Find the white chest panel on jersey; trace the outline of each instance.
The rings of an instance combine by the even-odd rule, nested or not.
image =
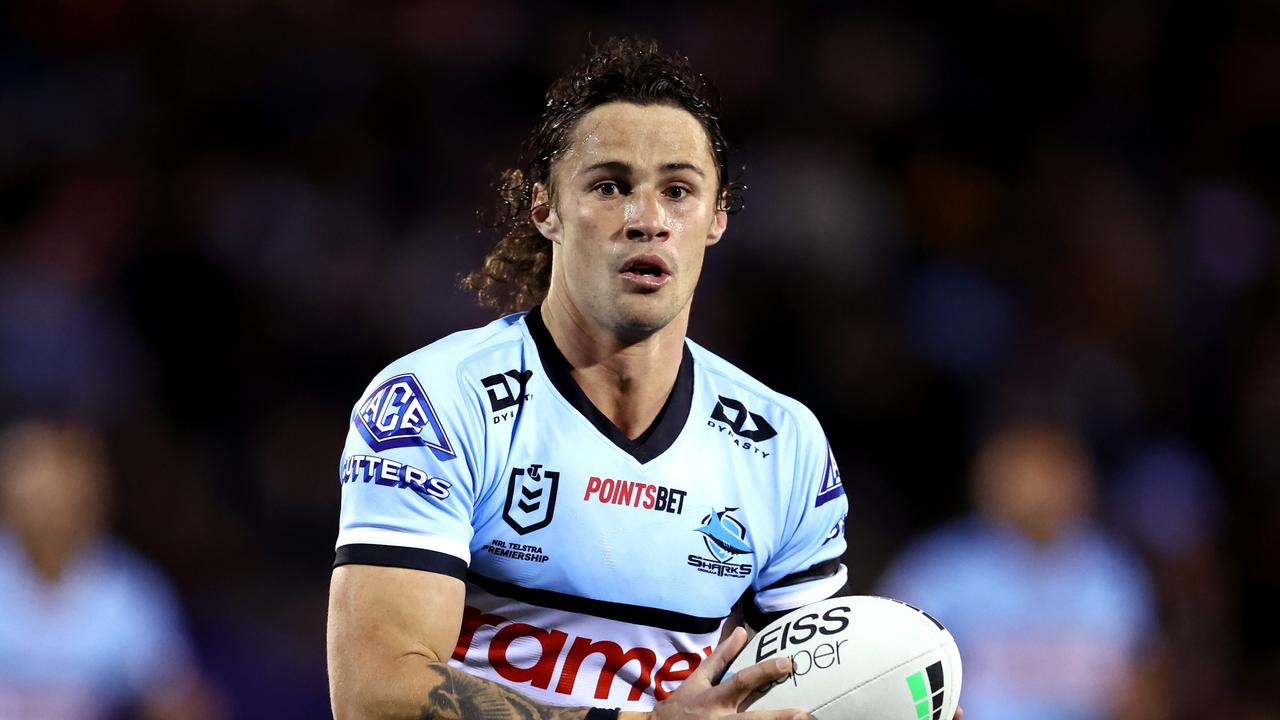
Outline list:
[[[843,587],[843,526],[847,503],[834,460],[817,421],[801,404],[771,391],[714,355],[689,342],[669,401],[648,433],[634,441],[627,438],[590,404],[575,382],[535,310],[446,338],[388,366],[357,403],[340,470],[343,492],[337,563],[392,565],[448,574],[468,581],[464,620],[452,664],[548,703],[648,708],[678,686],[717,642],[721,625],[742,598],[746,618],[758,626],[764,617],[833,595]]]

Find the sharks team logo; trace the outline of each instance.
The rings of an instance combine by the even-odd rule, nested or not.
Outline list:
[[[526,468],[512,468],[503,513],[504,521],[521,536],[549,525],[553,518],[560,474],[558,471],[542,470],[542,464],[533,464]]]
[[[737,555],[751,553],[752,549],[745,543],[745,527],[728,513],[738,510],[735,508],[727,508],[720,511],[713,511],[702,519],[703,525],[695,530],[703,535],[703,539],[709,553],[718,560],[724,562]]]
[[[732,515],[739,508],[733,507],[720,510],[713,510],[701,520],[702,526],[693,529],[702,535],[702,539],[710,557],[690,554],[687,563],[702,572],[731,577],[747,577],[753,568],[750,562],[740,562],[749,558],[754,551],[746,539],[746,527]]]

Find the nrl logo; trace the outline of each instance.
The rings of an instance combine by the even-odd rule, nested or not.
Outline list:
[[[526,468],[512,468],[503,513],[504,521],[519,534],[524,535],[548,526],[552,522],[558,489],[560,472],[548,470],[542,471],[542,464],[533,464]]]

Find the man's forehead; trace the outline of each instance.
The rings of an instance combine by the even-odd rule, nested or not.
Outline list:
[[[641,168],[665,166],[676,164],[692,164],[708,175],[715,174],[708,135],[695,117],[684,109],[665,105],[639,105],[619,102],[606,104],[593,109],[579,121],[570,138],[569,146],[562,158],[570,171],[605,161],[618,161]]]

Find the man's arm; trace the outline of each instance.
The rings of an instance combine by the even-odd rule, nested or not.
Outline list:
[[[409,569],[354,565],[337,567],[332,575],[327,639],[331,700],[336,720],[392,719],[419,720],[583,720],[589,708],[556,707],[538,703],[502,686],[447,666],[457,639],[464,605],[465,587],[461,580],[440,574]],[[735,710],[750,690],[790,673],[789,662],[767,661],[743,671],[719,686],[714,682],[746,643],[745,633],[733,632],[681,687],[651,713],[623,713],[623,719],[704,718],[738,717]],[[792,711],[745,713],[755,720],[790,720],[798,716]]]
[[[582,720],[587,708],[562,708],[540,705],[496,683],[477,678],[446,665],[458,637],[462,614],[465,587],[462,581],[445,575],[408,569],[355,565],[336,567],[331,582],[328,640],[329,675],[334,716],[338,719],[389,718],[447,720]]]

